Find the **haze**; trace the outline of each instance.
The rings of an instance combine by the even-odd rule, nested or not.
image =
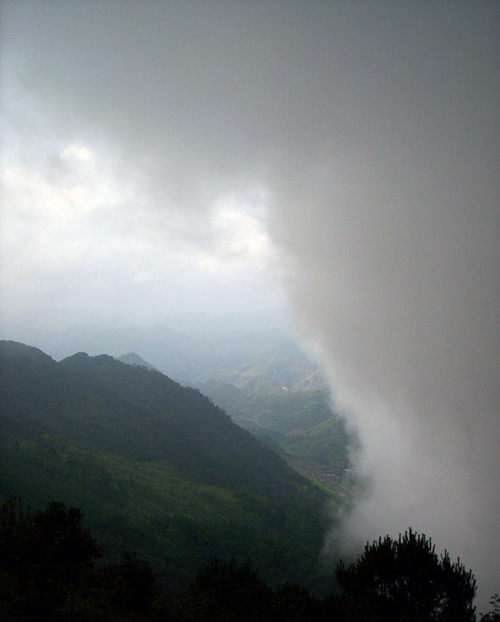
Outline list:
[[[1,2],[2,315],[5,324],[14,323],[34,309],[85,310],[145,325],[175,313],[291,309],[305,340],[316,348],[328,365],[333,398],[359,430],[364,449],[356,456],[358,471],[369,480],[369,493],[329,538],[327,546],[357,547],[367,539],[415,527],[474,570],[480,587],[480,604],[499,590],[500,546],[497,531],[500,512],[499,329],[499,206],[500,4],[496,2],[45,2]]]

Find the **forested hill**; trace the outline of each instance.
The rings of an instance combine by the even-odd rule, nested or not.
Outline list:
[[[263,445],[250,433],[232,422],[225,412],[197,390],[184,387],[160,373],[140,367],[130,366],[105,355],[90,357],[82,352],[61,361],[60,366],[75,373],[78,378],[85,379],[91,387],[103,387],[134,405],[147,408],[148,415],[137,412],[138,419],[132,418],[123,425],[132,425],[130,432],[134,434],[134,449],[138,456],[163,458],[209,481],[225,485],[242,486],[280,496],[297,482],[297,476],[282,459]]]
[[[174,584],[208,562],[212,554],[240,556],[251,555],[265,566],[271,580],[303,580],[313,577],[325,527],[322,516],[326,494],[293,471],[281,458],[236,424],[219,408],[197,390],[184,387],[156,371],[125,364],[106,355],[90,357],[81,352],[58,363],[39,350],[14,342],[0,342],[1,411],[0,416],[1,448],[0,494],[4,497],[10,494],[22,495],[27,502],[40,505],[53,498],[91,509],[97,534],[112,546],[134,548],[153,561],[157,572]]]

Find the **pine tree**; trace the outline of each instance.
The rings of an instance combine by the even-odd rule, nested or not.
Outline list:
[[[341,561],[337,567],[336,576],[339,584],[344,591],[343,601],[347,611],[363,609],[371,611],[372,619],[403,622],[473,622],[475,618],[475,609],[472,604],[477,584],[471,571],[467,571],[459,561],[452,563],[447,552],[439,558],[431,539],[410,529],[394,541],[389,535],[365,546],[364,553],[358,561],[346,568]]]

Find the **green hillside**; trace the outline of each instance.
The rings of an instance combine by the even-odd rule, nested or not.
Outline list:
[[[347,431],[344,420],[331,409],[329,393],[325,390],[262,393],[239,389],[232,385],[211,380],[200,385],[201,390],[229,413],[235,421],[259,437],[277,443],[292,462],[294,458],[313,463],[327,468],[344,469],[349,466],[349,446],[356,441],[353,435]]]
[[[226,356],[220,342],[211,342],[214,354],[213,358],[204,362],[198,361],[196,367],[197,380],[194,384],[232,417],[235,422],[249,430],[303,473],[315,480],[318,473],[320,482],[333,482],[332,488],[338,492],[346,492],[342,485],[344,470],[350,466],[349,447],[357,443],[355,434],[347,430],[345,420],[333,407],[330,393],[321,369],[318,364],[310,360],[293,339],[285,338],[274,333],[266,336],[261,333],[253,350],[248,347],[251,340],[227,340],[239,354],[240,362],[229,348],[226,353],[232,352],[232,356]]]
[[[1,453],[0,493],[3,498],[14,493],[39,508],[53,498],[81,507],[91,518],[93,531],[107,545],[108,557],[117,557],[125,546],[150,560],[156,574],[171,587],[182,585],[215,554],[243,559],[249,554],[261,569],[264,577],[274,583],[287,580],[313,585],[319,581],[317,562],[326,525],[323,510],[328,494],[297,474],[286,462],[247,431],[234,424],[226,413],[196,390],[183,387],[158,372],[141,367],[127,365],[108,356],[91,357],[81,353],[57,363],[38,349],[13,342],[0,342],[1,385],[0,435]]]
[[[291,336],[283,330],[251,330],[250,324],[229,331],[226,318],[212,318],[208,325],[197,317],[190,325],[156,326],[148,329],[129,326],[107,330],[96,327],[76,326],[56,334],[34,335],[36,344],[56,358],[66,356],[68,352],[83,351],[93,354],[108,353],[127,363],[153,367],[184,385],[197,387],[230,415],[234,422],[249,430],[302,473],[317,480],[316,474],[322,474],[318,480],[342,482],[344,469],[349,465],[349,445],[357,440],[347,431],[344,420],[332,405],[330,393],[320,366],[306,355]],[[176,332],[188,328],[190,335]],[[333,490],[340,493],[342,488],[335,484]]]

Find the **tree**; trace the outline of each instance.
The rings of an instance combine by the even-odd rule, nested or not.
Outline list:
[[[439,558],[431,539],[410,529],[396,541],[387,536],[365,546],[364,553],[358,561],[346,568],[342,561],[337,567],[336,574],[337,580],[344,593],[342,597],[346,620],[359,619],[359,610],[365,611],[363,619],[382,619],[387,622],[473,622],[475,618],[475,608],[472,604],[476,589],[476,583],[471,570],[467,571],[459,561],[452,563],[447,552]]]
[[[49,503],[46,509],[32,513],[29,508],[25,511],[19,499],[11,497],[0,506],[0,619],[16,620],[56,619],[56,612],[60,615],[70,601],[74,603],[80,587],[93,567],[94,560],[101,556],[102,548],[81,523],[83,515],[79,509],[53,501]]]
[[[124,550],[120,564],[101,568],[98,573],[98,579],[107,594],[112,610],[122,612],[126,611],[144,615],[157,597],[159,593],[155,578],[147,562],[138,558],[136,554]]]
[[[490,599],[491,611],[486,614],[483,614],[480,619],[480,622],[500,622],[500,597],[498,594],[494,594],[494,596]]]
[[[184,604],[191,611],[188,620],[217,620],[221,622],[264,622],[273,620],[273,591],[264,581],[260,579],[258,573],[250,559],[239,565],[233,558],[228,562],[223,561],[215,556],[209,565],[200,571],[192,582],[189,590],[186,594],[187,600]]]
[[[273,613],[272,618],[274,622],[312,622],[320,619],[320,601],[310,594],[309,590],[305,587],[297,583],[286,582],[278,587],[275,591]]]

